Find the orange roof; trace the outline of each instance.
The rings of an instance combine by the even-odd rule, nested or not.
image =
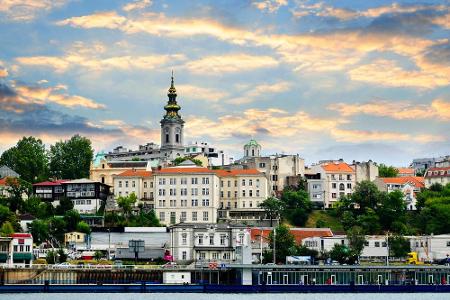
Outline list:
[[[207,168],[201,167],[174,167],[170,168],[164,168],[157,171],[155,173],[169,174],[186,173],[214,173],[215,171]]]
[[[424,188],[425,186],[423,177],[409,176],[405,176],[403,177],[396,177],[380,178],[384,183],[389,184],[398,184],[403,185],[407,183],[412,183],[415,187],[420,188]]]
[[[327,228],[291,228],[290,231],[293,235],[297,244],[301,244],[303,239],[311,237],[332,237],[333,235],[331,229]],[[266,242],[272,229],[267,229],[251,228],[251,239],[255,241],[259,241],[262,231],[263,241],[265,238]]]
[[[289,231],[293,234],[297,244],[301,244],[303,240],[303,239],[313,237],[332,237],[333,235],[331,229],[327,228],[293,228]]]
[[[6,178],[7,180],[6,176],[5,178],[0,179],[0,186],[6,186]]]
[[[326,164],[322,165],[322,168],[327,172],[346,172],[346,173],[350,172],[354,172],[354,170],[346,163],[328,163],[330,164]]]
[[[397,168],[398,173],[401,174],[410,174],[414,175],[415,171],[413,168]]]
[[[7,182],[8,178],[11,178],[12,179],[11,183],[15,183],[16,184],[18,183],[17,178],[13,177],[3,177],[5,178],[0,179],[0,186],[5,186],[9,184]]]
[[[148,171],[131,169],[129,170],[127,170],[115,176],[126,177],[148,177],[152,176],[152,172],[150,171]]]
[[[221,177],[233,176],[244,175],[259,175],[263,174],[256,169],[234,169],[232,170],[215,170],[216,174]]]

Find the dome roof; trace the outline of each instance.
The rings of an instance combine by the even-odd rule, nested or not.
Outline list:
[[[251,139],[247,144],[244,145],[247,146],[259,146],[260,148],[260,144],[258,144],[258,143],[255,139]]]

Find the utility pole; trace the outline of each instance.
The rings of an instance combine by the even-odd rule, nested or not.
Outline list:
[[[386,262],[386,266],[389,266],[389,230],[387,233],[386,239],[387,251]]]
[[[276,227],[274,227],[273,234],[274,232],[273,237],[273,263],[276,264]]]
[[[112,259],[111,258],[110,253],[110,245],[111,241],[110,228],[108,228],[108,260]]]

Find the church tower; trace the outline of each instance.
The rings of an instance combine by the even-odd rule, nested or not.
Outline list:
[[[184,156],[183,136],[183,132],[184,122],[178,112],[181,108],[178,104],[176,100],[177,95],[174,83],[173,71],[172,70],[171,85],[168,91],[168,103],[164,107],[166,112],[163,118],[160,122],[161,126],[161,153],[169,159],[174,159],[177,157]]]
[[[256,140],[252,138],[248,143],[244,145],[244,158],[248,158],[259,157],[261,156],[261,146]]]

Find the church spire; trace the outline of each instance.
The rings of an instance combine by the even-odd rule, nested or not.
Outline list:
[[[167,105],[163,106],[166,111],[164,118],[181,118],[178,112],[181,108],[178,104],[176,100],[177,95],[175,86],[174,85],[174,80],[173,71],[172,69],[171,84],[167,94],[169,99]]]

